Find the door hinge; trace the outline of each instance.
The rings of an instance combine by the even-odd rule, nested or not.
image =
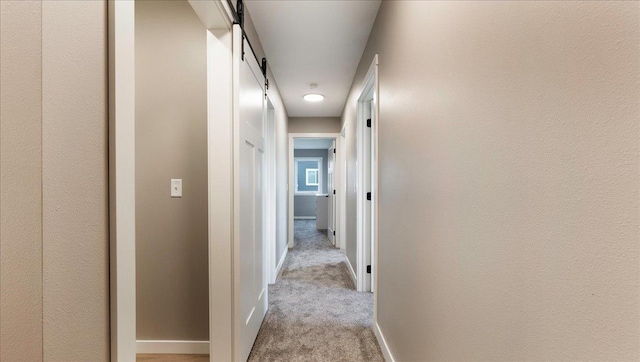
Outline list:
[[[336,190],[333,190],[333,194],[335,195],[336,194]]]
[[[334,155],[336,153],[336,149],[334,147],[333,151]]]
[[[372,194],[371,192],[367,192],[366,196],[368,201],[372,200]]]
[[[368,274],[371,274],[371,265],[367,265],[367,266],[366,270]]]
[[[372,127],[371,118],[367,119],[367,127],[371,128]]]
[[[334,237],[336,234],[335,229],[333,232]]]

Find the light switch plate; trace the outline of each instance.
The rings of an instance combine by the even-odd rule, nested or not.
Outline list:
[[[182,179],[171,179],[171,197],[178,198],[182,197]]]

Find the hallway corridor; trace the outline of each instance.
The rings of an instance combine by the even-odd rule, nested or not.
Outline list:
[[[269,309],[252,350],[249,361],[384,361],[373,331],[373,294],[356,292],[344,259],[344,252],[333,247],[327,238],[326,233],[315,229],[315,220],[295,220],[295,248],[291,249],[285,260],[282,271],[275,284],[269,287]]]

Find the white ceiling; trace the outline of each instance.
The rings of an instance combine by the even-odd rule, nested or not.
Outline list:
[[[333,139],[324,139],[304,138],[294,139],[294,149],[329,149],[332,145]]]
[[[334,117],[341,116],[345,101],[380,5],[380,0],[314,0],[247,0],[246,5],[249,10],[276,81],[285,103],[289,117]],[[325,96],[324,101],[316,103],[304,101],[303,96],[308,93],[319,93]],[[309,83],[318,83],[318,88],[314,90],[309,89]]]

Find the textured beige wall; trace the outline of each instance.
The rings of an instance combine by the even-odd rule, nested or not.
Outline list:
[[[43,241],[44,359],[48,361],[95,361],[109,359],[109,286],[108,200],[107,43],[106,1],[42,1],[42,71],[43,225]]]
[[[341,121],[340,117],[290,117],[288,125],[289,129],[288,130],[289,133],[341,133]]]
[[[383,1],[344,113],[344,121],[352,125],[361,83],[375,53],[380,54],[380,220],[378,314],[380,327],[396,360],[639,360],[639,285],[639,97],[640,91],[639,6],[630,2],[461,2]]]
[[[207,175],[206,30],[186,0],[174,1],[136,1],[136,240],[137,290],[137,340],[208,340],[208,222]],[[183,198],[170,198],[170,178],[181,178],[183,182]]]
[[[106,47],[106,3],[102,1],[81,2],[1,1],[0,6],[1,86],[1,202],[0,361],[105,361],[109,359],[108,244],[107,190]]]
[[[0,215],[1,219],[0,234],[0,361],[37,361],[42,359],[42,324],[43,312],[42,289],[42,122],[42,75],[41,71],[42,57],[42,6],[41,2],[0,1],[0,98],[1,102],[0,113]]]

